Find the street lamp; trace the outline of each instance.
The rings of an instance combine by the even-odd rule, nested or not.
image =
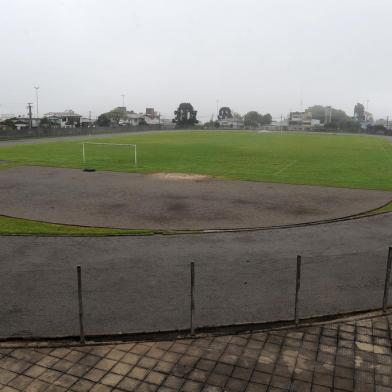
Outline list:
[[[39,118],[39,114],[38,101],[38,94],[39,86],[37,85],[35,86],[34,86],[36,97],[36,110],[37,118]]]

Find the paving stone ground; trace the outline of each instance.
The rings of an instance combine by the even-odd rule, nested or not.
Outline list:
[[[278,392],[288,391],[319,392],[336,391],[387,392],[392,391],[392,315],[302,328],[177,340],[153,342],[131,342],[116,344],[74,347],[48,348],[0,348],[0,391],[5,392],[25,391],[34,392],[90,391],[94,392],[147,391],[171,392],[175,391],[194,392]]]

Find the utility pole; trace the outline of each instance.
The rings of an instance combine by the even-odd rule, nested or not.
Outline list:
[[[27,106],[29,114],[29,128],[32,129],[32,105],[34,104],[30,103],[27,103],[28,106]]]
[[[331,106],[327,106],[326,108],[325,106],[325,124],[330,123],[332,119],[332,108]]]
[[[282,135],[283,127],[283,116],[281,113],[280,120],[280,131]]]
[[[36,97],[36,115],[38,119],[39,117],[39,113],[38,98],[38,94],[39,86],[37,85],[35,86],[34,86]]]
[[[122,98],[122,107],[126,108],[125,107],[125,94],[121,94]]]
[[[216,115],[218,119],[219,111],[219,100],[216,100]]]

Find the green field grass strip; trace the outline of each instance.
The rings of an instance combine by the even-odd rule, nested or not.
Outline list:
[[[56,236],[110,236],[133,235],[151,235],[160,233],[158,231],[139,229],[123,229],[101,228],[81,226],[66,225],[42,222],[31,220],[0,215],[0,235],[22,235],[31,236],[35,235]]]
[[[61,237],[70,236],[80,237],[85,236],[91,237],[106,236],[130,236],[135,235],[140,236],[163,235],[199,234],[203,233],[228,232],[248,230],[252,230],[267,229],[267,227],[263,228],[250,228],[218,230],[159,230],[137,229],[126,229],[106,228],[82,226],[66,225],[43,222],[31,220],[0,215],[0,236],[14,235],[17,236],[57,236]],[[347,220],[364,218],[387,213],[392,212],[392,201],[387,204],[379,208],[369,211],[350,216],[324,221],[327,223],[343,221]],[[304,226],[312,224],[322,224],[323,220],[319,222],[312,222],[301,224],[283,226],[280,228],[286,228],[298,226]]]
[[[137,172],[142,173],[167,172],[202,174],[225,179],[350,188],[384,190],[392,191],[392,144],[386,138],[366,136],[299,133],[259,133],[251,131],[228,132],[198,131],[189,132],[177,131],[146,134],[119,135],[101,138],[87,138],[76,141],[55,141],[30,144],[9,145],[0,147],[0,161],[6,161],[13,165],[44,166],[83,169],[81,142],[83,141],[113,143],[136,144],[138,153],[138,168],[130,166],[130,156],[126,149],[122,149],[112,146],[87,146],[88,165],[99,171]]]
[[[385,213],[392,212],[392,201],[386,205],[379,208],[365,215],[372,215]]]
[[[0,170],[3,170],[18,166],[19,166],[19,164],[14,162],[0,162]]]

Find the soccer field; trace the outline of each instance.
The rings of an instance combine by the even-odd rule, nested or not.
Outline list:
[[[87,145],[87,166],[100,170],[149,173],[154,172],[168,172],[201,174],[214,176],[221,178],[294,184],[302,184],[385,190],[392,190],[392,144],[387,139],[379,137],[342,135],[291,133],[225,132],[187,132],[165,132],[115,136],[108,138],[88,138],[84,140],[111,143],[137,144],[138,154],[138,166],[134,167],[132,163],[131,150],[119,147]],[[4,146],[0,150],[0,161],[4,161],[5,165],[33,165],[74,168],[83,168],[82,151],[82,140],[77,141],[45,142],[34,144]]]

